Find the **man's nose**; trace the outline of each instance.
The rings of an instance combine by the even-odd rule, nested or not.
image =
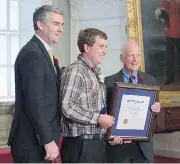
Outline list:
[[[64,30],[63,26],[61,24],[58,29],[58,32],[63,32]]]
[[[107,48],[106,46],[103,50],[103,52],[106,56],[107,52]]]
[[[137,56],[134,55],[133,60],[133,61],[137,61]]]

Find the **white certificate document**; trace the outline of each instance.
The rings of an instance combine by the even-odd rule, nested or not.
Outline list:
[[[122,98],[121,107],[120,105],[120,110],[117,123],[116,129],[127,129],[142,130],[144,129],[146,118],[147,113],[150,100],[150,97],[146,96],[128,95],[123,95]]]

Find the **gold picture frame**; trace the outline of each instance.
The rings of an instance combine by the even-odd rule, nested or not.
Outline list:
[[[128,30],[128,35],[129,39],[135,40],[139,45],[141,48],[141,52],[142,58],[140,71],[144,72],[145,71],[144,52],[143,36],[142,25],[141,5],[141,0],[127,0],[127,12]],[[180,92],[176,91],[160,91],[160,96],[159,94],[160,101],[163,107],[169,107],[176,106],[180,106]]]

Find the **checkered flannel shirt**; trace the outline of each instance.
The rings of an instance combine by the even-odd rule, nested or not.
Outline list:
[[[67,68],[63,72],[61,79],[60,96],[62,104],[62,123],[61,130],[62,136],[73,137],[88,134],[106,134],[106,129],[100,127],[97,122],[99,118],[101,110],[105,107],[106,99],[106,88],[104,84],[99,81],[97,77],[100,73],[100,68],[96,67],[93,70],[90,65],[79,55],[77,61],[72,64]]]

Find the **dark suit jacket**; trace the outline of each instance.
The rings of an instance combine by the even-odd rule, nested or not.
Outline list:
[[[122,70],[119,71],[119,72],[113,75],[109,76],[105,78],[105,83],[107,87],[107,102],[108,114],[109,112],[109,111],[113,95],[114,88],[115,84],[115,82],[124,82],[124,79]],[[148,141],[150,142],[139,142],[139,144],[146,158],[151,162],[154,160],[153,149],[153,147],[152,140]],[[144,77],[144,81],[143,83],[147,85],[155,85],[156,83],[155,78],[147,74],[142,72],[138,72],[138,79],[141,79],[139,78]],[[140,81],[137,83],[142,84],[142,82]]]
[[[34,35],[33,38],[22,48],[17,57],[15,64],[15,89],[16,93],[15,98],[15,112],[8,141],[8,145],[14,145],[24,149],[31,150],[38,147],[46,144],[54,140],[57,144],[60,136],[60,107],[59,100],[60,70],[59,66],[55,62],[55,67],[53,66],[48,53],[41,41]]]

